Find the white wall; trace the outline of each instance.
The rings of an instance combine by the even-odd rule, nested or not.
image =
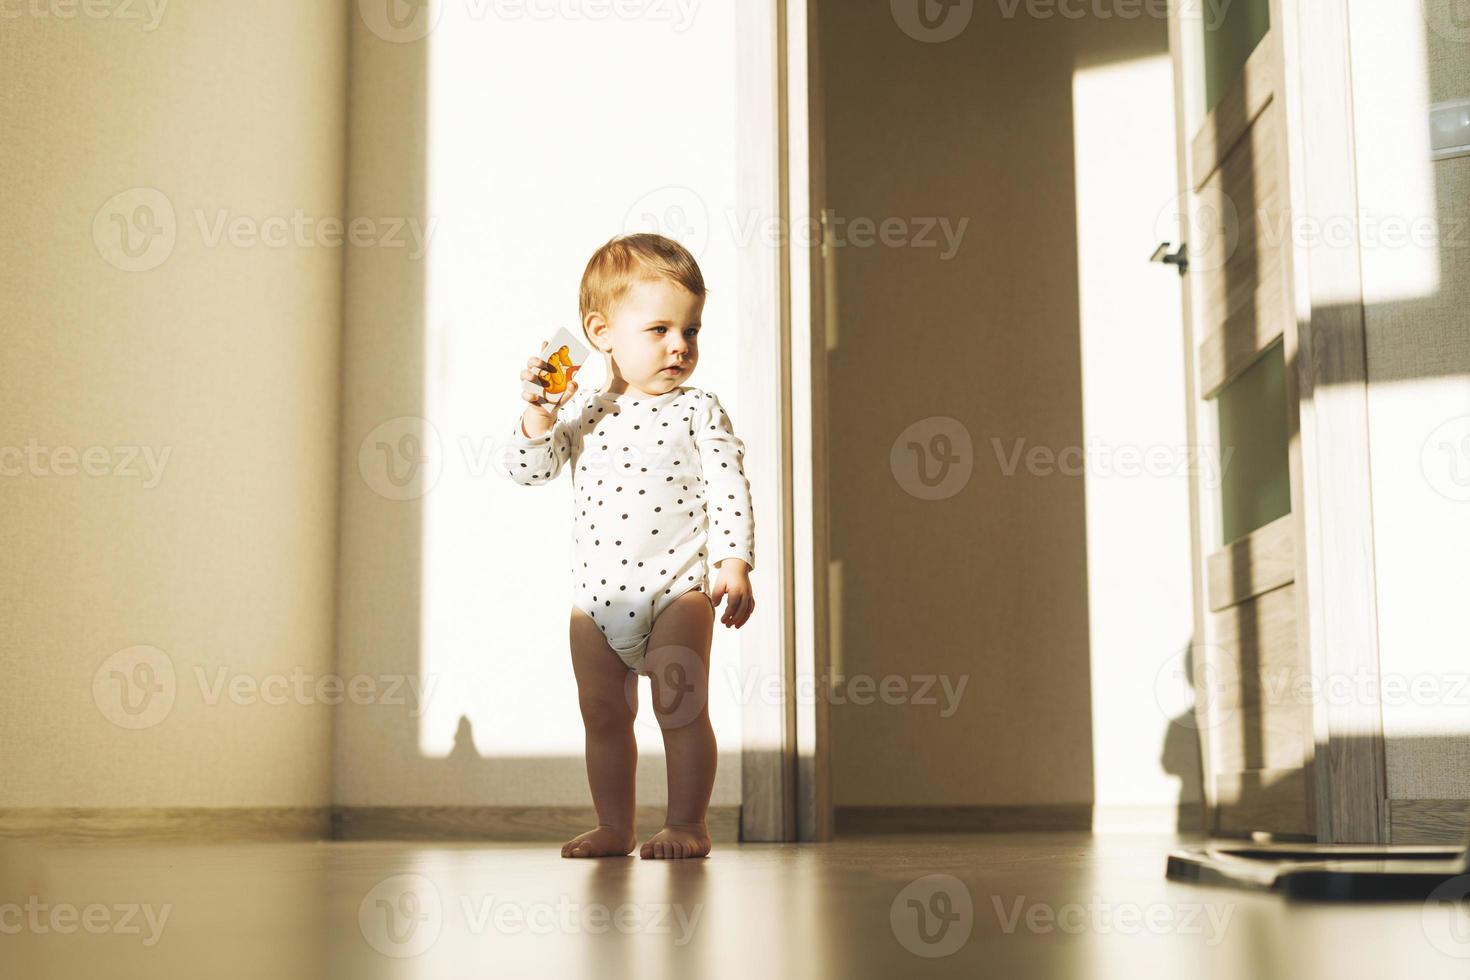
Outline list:
[[[1429,0],[1425,7],[1352,0],[1353,86],[1361,210],[1375,225],[1366,224],[1362,260],[1366,308],[1369,418],[1383,716],[1390,799],[1470,799],[1470,659],[1465,656],[1465,611],[1470,590],[1470,292],[1470,157],[1431,163],[1427,120],[1429,103],[1470,97],[1470,31],[1455,0]]]
[[[489,460],[522,411],[517,374],[556,327],[578,331],[577,285],[592,250],[617,233],[656,229],[685,241],[699,257],[708,286],[699,368],[689,383],[718,392],[740,429],[740,393],[733,387],[740,325],[735,319],[734,10],[726,4],[696,5],[687,21],[679,5],[651,5],[649,17],[604,20],[497,18],[495,5],[445,4],[426,39],[355,25],[352,207],[371,201],[418,215],[435,229],[426,257],[370,255],[349,272],[347,423],[341,657],[344,672],[416,671],[432,692],[421,714],[372,706],[344,708],[335,756],[337,801],[346,804],[587,804],[582,728],[569,656],[571,514],[569,481],[528,490],[495,475]],[[716,628],[711,713],[721,753],[713,804],[738,804],[740,779],[737,634]],[[424,437],[437,479],[411,500],[389,500],[358,465],[358,449],[375,429],[395,442],[403,424]],[[638,802],[655,806],[665,800],[662,740],[642,681]],[[603,380],[599,364],[580,379],[590,386]]]

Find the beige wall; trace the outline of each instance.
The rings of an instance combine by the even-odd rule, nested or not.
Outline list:
[[[1371,0],[1352,0],[1353,72],[1361,209],[1370,217],[1425,225],[1426,218],[1441,224],[1437,244],[1415,248],[1382,236],[1365,242],[1362,258],[1367,310],[1368,394],[1381,673],[1406,689],[1384,689],[1383,708],[1390,799],[1470,799],[1470,753],[1465,616],[1470,588],[1470,312],[1470,157],[1432,163],[1428,156],[1428,103],[1470,97],[1470,27],[1455,20],[1456,0],[1429,0],[1422,15],[1418,4],[1381,4]]]
[[[8,452],[0,485],[0,651],[7,688],[0,720],[0,806],[309,806],[329,802],[329,706],[308,696],[277,705],[245,693],[208,703],[218,678],[246,685],[320,675],[332,668],[341,251],[332,247],[249,244],[249,229],[275,234],[270,217],[341,215],[343,194],[344,4],[254,0],[249,4],[187,3],[124,6],[145,20],[8,16],[1,27],[0,208],[7,233],[1,237],[0,452]],[[135,261],[153,267],[129,272],[113,215],[164,231]],[[149,702],[133,686],[129,713],[117,677],[159,686]],[[238,224],[235,239],[208,243],[221,212]],[[32,442],[62,455],[16,459]],[[144,447],[162,464],[148,473]],[[115,200],[134,187],[153,191]]]
[[[1177,280],[1159,279],[1171,303],[1158,322],[1126,297],[1102,300],[1092,354],[1084,356],[1079,221],[1094,243],[1107,240],[1090,222],[1120,201],[1088,197],[1103,210],[1079,216],[1073,95],[1078,68],[1159,56],[1167,51],[1166,25],[1154,19],[1086,19],[1003,17],[1004,5],[976,4],[972,23],[945,43],[920,43],[896,27],[887,4],[824,3],[822,23],[829,206],[840,216],[971,219],[960,250],[947,262],[933,249],[846,246],[837,250],[837,339],[830,356],[832,551],[838,577],[836,670],[849,677],[940,675],[969,681],[951,718],[922,704],[838,703],[832,709],[834,788],[837,805],[1106,803],[1177,804],[1182,789],[1160,790],[1160,768],[1179,767],[1190,783],[1190,752],[1153,696],[1156,674],[1189,640],[1187,587],[1153,617],[1182,627],[1157,639],[1146,603],[1132,647],[1115,613],[1141,596],[1164,596],[1189,568],[1186,490],[1178,483],[1163,514],[1136,526],[1143,551],[1161,547],[1159,563],[1135,569],[1136,580],[1104,576],[1089,549],[1089,504],[1085,478],[1022,468],[1007,477],[991,440],[1061,451],[1095,435],[1087,415],[1093,393],[1136,394],[1156,419],[1112,418],[1106,436],[1115,443],[1153,440],[1157,418],[1184,439]],[[908,426],[938,415],[956,419],[973,441],[973,472],[963,490],[945,500],[920,500],[906,492],[890,467],[890,448]],[[1143,268],[1157,216],[1173,194],[1173,146],[1165,144],[1158,186],[1141,188],[1125,173],[1117,191],[1146,226],[1139,242],[1121,229],[1087,284],[1102,292],[1132,249]],[[1098,743],[1108,754],[1095,763],[1094,705],[1110,719],[1145,716],[1150,725]],[[1171,98],[1148,101],[1158,126],[1172,132]],[[1101,768],[1135,766],[1143,782],[1103,778]],[[1093,528],[1092,542],[1118,545],[1117,527]],[[1084,360],[1105,375],[1083,379]]]

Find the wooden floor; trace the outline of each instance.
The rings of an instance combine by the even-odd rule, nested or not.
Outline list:
[[[0,845],[0,977],[24,980],[102,978],[466,978],[515,977],[680,978],[960,976],[969,977],[1269,978],[1466,977],[1470,972],[1470,932],[1454,907],[1301,905],[1271,896],[1168,882],[1162,875],[1171,837],[1053,833],[861,838],[816,845],[726,845],[705,861],[563,860],[554,845],[331,843],[179,845]]]

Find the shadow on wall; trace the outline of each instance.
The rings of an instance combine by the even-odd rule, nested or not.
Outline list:
[[[1202,831],[1201,811],[1202,791],[1202,750],[1195,710],[1193,706],[1169,720],[1159,756],[1159,764],[1165,773],[1178,779],[1180,784],[1179,797],[1176,807],[1175,828],[1178,833],[1191,834]],[[1198,698],[1198,690],[1195,684],[1195,643],[1192,637],[1185,651],[1183,675]]]

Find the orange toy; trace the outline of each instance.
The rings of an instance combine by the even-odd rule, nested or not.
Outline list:
[[[563,345],[549,357],[543,358],[553,366],[554,370],[541,373],[549,382],[543,392],[551,402],[560,403],[560,398],[549,398],[551,396],[565,393],[574,375],[581,368],[572,363],[568,346]]]

